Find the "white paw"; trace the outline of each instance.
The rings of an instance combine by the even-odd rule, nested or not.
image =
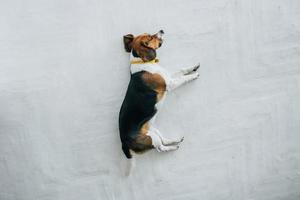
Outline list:
[[[198,72],[195,72],[191,75],[193,75],[193,80],[197,79],[200,75]]]

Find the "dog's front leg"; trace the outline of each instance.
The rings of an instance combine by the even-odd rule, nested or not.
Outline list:
[[[184,84],[196,79],[199,77],[199,73],[198,72],[194,72],[187,75],[181,76],[175,78],[171,78],[171,79],[168,84],[167,86],[167,90],[170,91],[174,90],[175,89]]]
[[[174,73],[173,75],[172,73],[172,78],[176,78],[184,75],[187,75],[194,72],[198,70],[200,66],[200,63],[198,63],[198,64],[192,67],[184,68],[180,70],[179,71]]]

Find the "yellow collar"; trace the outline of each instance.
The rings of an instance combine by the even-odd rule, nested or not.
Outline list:
[[[143,64],[154,63],[158,63],[159,61],[160,60],[156,58],[156,59],[150,61],[146,61],[146,62],[142,60],[133,60],[132,59],[131,64]]]

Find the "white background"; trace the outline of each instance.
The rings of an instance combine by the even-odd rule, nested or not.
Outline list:
[[[0,5],[0,200],[7,200],[150,200],[154,199],[163,200],[300,200],[300,2],[296,0],[180,0],[169,1],[161,0],[146,1],[102,0],[1,0]],[[122,35],[129,33],[138,34],[146,32],[153,33],[161,29],[165,31],[165,42],[158,53],[162,65],[172,71],[201,62],[200,78],[169,95],[157,120],[157,124],[166,137],[185,136],[185,140],[178,151],[169,153],[149,152],[137,158],[137,166],[129,178],[122,176],[122,169],[126,164],[119,140],[117,118],[129,79],[129,55],[123,50]]]

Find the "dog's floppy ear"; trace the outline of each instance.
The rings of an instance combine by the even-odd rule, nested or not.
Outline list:
[[[132,42],[134,38],[135,37],[131,34],[126,34],[128,35],[124,35],[123,38],[124,45],[126,52],[131,52],[132,48]]]

